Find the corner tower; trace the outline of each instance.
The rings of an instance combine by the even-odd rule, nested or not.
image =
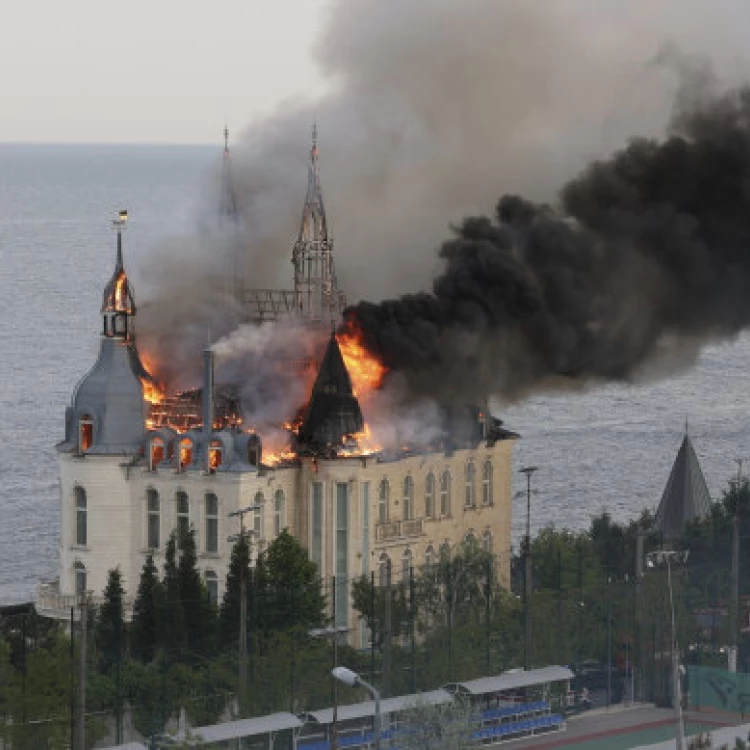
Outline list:
[[[312,142],[308,167],[308,184],[298,236],[293,249],[292,261],[294,268],[294,292],[298,314],[303,318],[315,321],[338,321],[345,306],[344,295],[338,291],[333,256],[333,241],[330,237],[319,176],[317,128],[314,124],[312,132]]]
[[[143,396],[142,376],[148,377],[140,362],[135,345],[134,323],[136,308],[133,291],[124,268],[122,248],[122,233],[128,213],[122,210],[114,224],[117,235],[117,245],[115,269],[104,290],[101,309],[102,319],[102,332],[98,358],[92,369],[79,383],[74,392],[71,405],[66,412],[66,439],[58,447],[59,451],[80,454],[135,454],[141,450],[145,431],[146,407]]]

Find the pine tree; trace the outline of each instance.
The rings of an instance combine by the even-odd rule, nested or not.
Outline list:
[[[197,559],[195,539],[195,531],[191,528],[180,540],[180,556],[178,568],[179,591],[184,620],[187,646],[191,652],[202,655],[208,652],[212,644],[214,633],[214,613],[209,601],[207,592],[197,567]]]
[[[159,637],[158,626],[159,609],[162,604],[162,588],[158,576],[158,571],[153,561],[153,557],[149,555],[142,569],[139,585],[134,605],[131,629],[131,652],[133,657],[144,662],[151,662],[155,655]]]
[[[240,595],[240,583],[244,572],[244,576],[248,603],[250,599],[250,574],[249,563],[250,551],[246,537],[240,537],[234,545],[231,555],[226,581],[225,590],[219,614],[219,632],[224,647],[237,645],[239,637]]]
[[[96,622],[95,639],[100,658],[100,664],[102,671],[107,672],[122,659],[124,624],[124,614],[123,605],[124,591],[119,567],[109,571],[107,585],[103,593],[104,601],[99,610]]]
[[[187,644],[186,639],[186,627],[182,604],[182,595],[177,554],[177,543],[176,532],[172,532],[166,545],[164,571],[162,582],[162,595],[158,615],[159,627],[157,640],[161,648],[173,655],[184,650]]]

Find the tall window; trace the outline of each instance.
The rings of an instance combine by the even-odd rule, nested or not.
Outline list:
[[[218,467],[223,463],[223,443],[219,440],[211,440],[209,447],[209,468],[211,472],[215,472]]]
[[[205,570],[205,582],[209,600],[213,604],[218,604],[218,578],[216,573],[212,570]]]
[[[218,497],[213,493],[207,493],[205,496],[205,551],[211,553],[218,553]]]
[[[154,471],[165,458],[165,449],[164,440],[159,437],[154,437],[151,442],[150,451],[150,469]]]
[[[493,504],[493,471],[491,462],[488,458],[483,465],[482,492],[482,502],[484,506],[489,506]]]
[[[390,579],[390,568],[391,564],[387,553],[382,553],[379,559],[379,565],[378,578],[380,587],[385,587],[388,583]]]
[[[75,493],[76,517],[76,544],[79,546],[85,546],[87,543],[87,497],[85,489],[79,486],[75,486]]]
[[[476,468],[474,463],[470,461],[466,466],[465,471],[465,507],[474,507],[475,505]]]
[[[88,415],[83,415],[79,421],[79,444],[80,452],[85,452],[91,448],[93,441],[93,419]]]
[[[277,489],[274,495],[274,536],[278,536],[285,527],[285,498],[283,490]]]
[[[445,470],[441,475],[440,490],[440,516],[451,516],[451,478],[449,470]]]
[[[253,504],[257,506],[253,513],[253,529],[256,541],[261,540],[263,538],[263,506],[264,498],[262,492],[257,492],[254,498]]]
[[[370,540],[369,538],[370,530],[370,482],[365,482],[362,484],[361,505],[362,531],[362,575],[369,575]]]
[[[179,468],[182,469],[186,468],[193,462],[193,444],[191,440],[187,438],[180,440],[179,447]]]
[[[410,549],[406,549],[403,554],[402,559],[402,581],[405,587],[408,587],[410,583],[412,563],[412,554]]]
[[[74,566],[75,584],[75,588],[76,594],[84,594],[87,590],[87,575],[85,566],[80,562],[76,562]]]
[[[433,518],[435,514],[435,479],[434,474],[431,472],[427,474],[425,482],[425,516],[428,518]]]
[[[158,549],[160,545],[160,503],[158,491],[151,488],[147,490],[147,547],[150,549]]]
[[[348,599],[348,483],[336,483],[336,532],[335,567],[336,580],[335,625],[347,626]]]
[[[484,552],[490,555],[492,554],[492,533],[488,528],[483,535],[483,548]]]
[[[322,568],[323,552],[322,554],[323,540],[323,485],[320,481],[312,483],[311,536],[311,545],[312,551],[311,558],[318,568],[318,575],[322,576],[323,572]]]
[[[189,508],[189,502],[188,495],[183,491],[176,492],[176,516],[177,522],[176,526],[177,532],[177,540],[178,546],[182,545],[184,539],[186,539],[190,529]]]
[[[410,475],[405,477],[403,484],[403,516],[404,520],[411,520],[414,516],[414,483],[413,479]]]
[[[389,482],[384,478],[379,485],[379,490],[378,521],[381,525],[387,523],[389,518]]]

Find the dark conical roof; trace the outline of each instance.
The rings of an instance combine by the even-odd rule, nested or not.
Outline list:
[[[655,519],[656,526],[666,539],[677,539],[681,537],[686,523],[695,519],[704,518],[710,513],[711,501],[706,483],[690,438],[686,432],[676,458],[661,500]]]
[[[324,355],[298,435],[299,442],[303,445],[321,447],[329,445],[340,445],[345,436],[363,431],[364,422],[358,401],[354,395],[351,381],[340,351],[336,338],[332,333]]]

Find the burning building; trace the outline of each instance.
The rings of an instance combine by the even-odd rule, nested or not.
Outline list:
[[[465,430],[420,444],[378,446],[370,430],[366,405],[388,375],[386,368],[366,351],[356,330],[341,325],[343,298],[337,286],[317,166],[317,145],[314,139],[301,229],[293,250],[294,292],[246,292],[249,321],[265,319],[268,312],[296,317],[323,342],[311,364],[302,357],[284,369],[284,376],[302,378],[307,393],[286,424],[265,435],[238,382],[215,382],[215,352],[204,350],[202,387],[173,393],[153,377],[153,364],[160,352],[138,353],[135,329],[136,299],[124,266],[122,242],[125,211],[118,220],[115,270],[103,293],[100,351],[96,363],[76,387],[65,417],[65,438],[58,446],[61,487],[61,530],[59,579],[39,587],[38,610],[51,616],[66,617],[80,591],[102,592],[108,571],[119,566],[130,602],[148,554],[159,565],[171,531],[194,528],[200,565],[210,597],[221,599],[231,551],[230,535],[238,531],[237,511],[250,508],[249,528],[255,553],[286,528],[307,547],[324,580],[336,576],[335,621],[357,633],[347,592],[351,578],[374,573],[380,582],[393,570],[398,581],[413,567],[431,563],[471,536],[497,556],[500,579],[508,580],[511,518],[511,455],[516,435],[502,429],[499,422],[477,412]],[[262,299],[284,300],[284,307],[263,311]]]

